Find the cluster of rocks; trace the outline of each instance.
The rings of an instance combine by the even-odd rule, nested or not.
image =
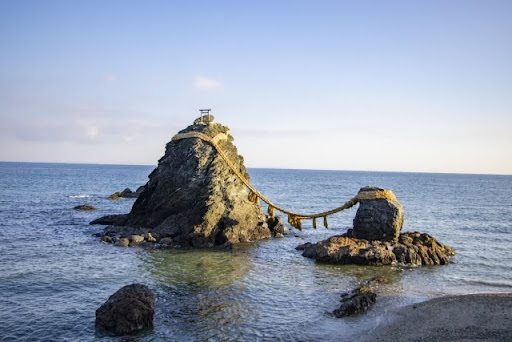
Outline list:
[[[416,232],[406,233],[400,233],[403,223],[403,208],[397,200],[391,199],[370,199],[361,200],[354,221],[353,229],[349,229],[347,233],[331,237],[325,240],[315,243],[307,243],[299,246],[295,249],[303,250],[303,256],[314,259],[320,262],[347,264],[370,265],[400,265],[407,266],[440,265],[449,263],[449,257],[455,253],[451,247],[442,244],[428,234]],[[361,188],[360,192],[380,190],[378,188]]]
[[[371,265],[395,265],[408,266],[441,265],[448,264],[450,256],[454,255],[454,250],[450,247],[442,244],[428,234],[416,232],[407,232],[399,235],[398,241],[363,240],[351,237],[346,234],[331,237],[325,240],[315,243],[308,243],[298,246],[296,250],[303,250],[303,256],[314,259],[320,262],[344,264]]]
[[[110,195],[109,199],[113,200],[117,200],[121,198],[136,198],[145,190],[144,186],[140,186],[134,193],[130,188],[127,188],[120,192],[116,192]]]
[[[93,224],[98,224],[109,225],[104,231],[94,235],[100,237],[102,242],[109,243],[122,247],[171,247],[178,248],[183,247],[178,241],[170,236],[153,229],[123,226],[128,215],[109,215],[90,222]],[[264,228],[269,229],[272,235],[277,238],[281,238],[290,231],[287,228],[279,217],[266,216],[266,220],[263,224]],[[218,247],[226,248],[230,248],[232,244],[228,242]]]
[[[155,297],[153,293],[147,286],[140,284],[131,284],[123,287],[113,294],[108,299],[101,307],[96,310],[96,318],[95,325],[98,330],[117,335],[121,335],[132,334],[147,328],[151,328],[153,324]]]

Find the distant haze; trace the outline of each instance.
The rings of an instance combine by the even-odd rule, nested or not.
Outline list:
[[[164,152],[165,145],[177,131],[191,124],[202,108],[211,108],[216,121],[230,127],[236,144],[248,167],[512,174],[512,1],[485,0],[366,1],[33,1],[0,1],[0,160],[57,162],[155,164]]]

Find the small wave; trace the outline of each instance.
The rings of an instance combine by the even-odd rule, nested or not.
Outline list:
[[[90,198],[94,197],[91,195],[81,194],[79,195],[71,195],[67,197],[69,198]]]
[[[480,285],[493,287],[504,288],[512,288],[512,284],[508,283],[502,283],[486,281],[476,280],[462,280],[469,284],[476,285]]]

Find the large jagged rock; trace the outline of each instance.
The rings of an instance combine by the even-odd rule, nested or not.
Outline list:
[[[166,242],[172,241],[173,246],[204,248],[233,243],[246,242],[267,238],[271,236],[265,216],[262,212],[260,206],[249,201],[246,188],[216,151],[209,143],[197,138],[189,138],[180,140],[171,140],[166,146],[166,153],[159,161],[158,167],[149,175],[149,180],[135,202],[127,218],[122,224],[128,227],[141,227],[148,228],[162,238],[168,238]],[[237,152],[228,128],[217,123],[194,124],[178,133],[199,132],[214,138],[239,171],[249,179],[242,157]]]
[[[402,233],[397,242],[376,240],[370,241],[351,237],[346,234],[331,237],[327,239],[313,244],[308,243],[296,248],[304,251],[303,256],[314,259],[320,262],[343,264],[374,265],[394,265],[411,266],[434,265],[441,265],[449,263],[449,257],[455,254],[453,249],[447,245],[443,245],[431,236],[424,233],[415,232],[411,233]]]
[[[113,294],[101,307],[96,310],[96,328],[110,332],[116,335],[122,335],[131,334],[153,326],[155,296],[151,290],[146,286],[141,284],[131,284],[123,287]]]
[[[367,199],[359,200],[359,207],[354,218],[352,236],[359,239],[371,240],[397,241],[403,225],[404,217],[404,213],[402,205],[394,198],[385,198],[381,199]],[[384,190],[376,187],[365,187],[360,189],[359,193],[380,190]]]

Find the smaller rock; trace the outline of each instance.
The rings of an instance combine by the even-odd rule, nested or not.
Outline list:
[[[101,238],[102,243],[103,242],[108,243],[113,243],[112,238],[111,236],[105,235]]]
[[[276,233],[275,234],[275,238],[284,238],[284,234],[278,232]]]
[[[138,188],[136,192],[134,192],[129,188],[127,188],[120,192],[116,192],[109,196],[109,199],[114,200],[116,200],[120,198],[137,198],[141,192],[142,193],[145,190],[144,186],[142,186]]]
[[[132,243],[137,244],[142,242],[143,240],[144,242],[144,236],[140,235],[131,235],[130,239]]]
[[[153,236],[150,232],[148,232],[145,237],[145,239],[149,242],[157,242],[157,239],[154,237]]]
[[[371,240],[392,241],[397,242],[403,225],[404,217],[404,212],[402,206],[391,191],[375,187],[365,187],[361,188],[358,195],[363,196],[370,193],[382,193],[388,197],[375,199],[363,199],[359,200],[359,207],[353,221],[353,230],[350,232],[350,236],[360,239]]]
[[[105,330],[113,333],[117,335],[122,335],[131,334],[153,326],[155,296],[151,290],[146,286],[141,284],[132,284],[123,287],[113,294],[101,307],[96,310],[96,328],[100,330]]]
[[[167,237],[160,239],[159,242],[161,245],[170,246],[173,244],[173,239],[169,237]]]
[[[79,205],[74,207],[75,210],[79,210],[88,211],[95,210],[95,207],[94,207],[90,205]]]
[[[121,197],[130,197],[133,193],[131,189],[129,188],[127,188],[123,190],[120,194]]]
[[[339,318],[352,315],[361,313],[366,311],[375,304],[376,298],[376,293],[372,291],[370,287],[366,285],[362,285],[353,290],[349,292],[343,293],[341,296],[341,307],[333,311],[334,315]]]
[[[117,199],[121,198],[121,194],[118,192],[116,192],[114,193],[109,196],[110,201],[111,200],[119,200]]]
[[[128,214],[120,214],[118,215],[107,215],[94,220],[89,223],[92,225],[97,224],[104,225],[123,226],[126,221],[128,217]]]
[[[121,238],[116,241],[116,245],[122,247],[128,247],[130,243],[129,239],[125,238]]]
[[[280,217],[276,216],[270,216],[266,215],[266,221],[267,225],[271,232],[273,236],[277,237],[279,233],[280,237],[284,237],[284,235],[287,231],[286,227],[283,223]]]
[[[303,251],[312,246],[314,245],[310,242],[306,242],[306,243],[300,245],[295,248],[296,250]]]

